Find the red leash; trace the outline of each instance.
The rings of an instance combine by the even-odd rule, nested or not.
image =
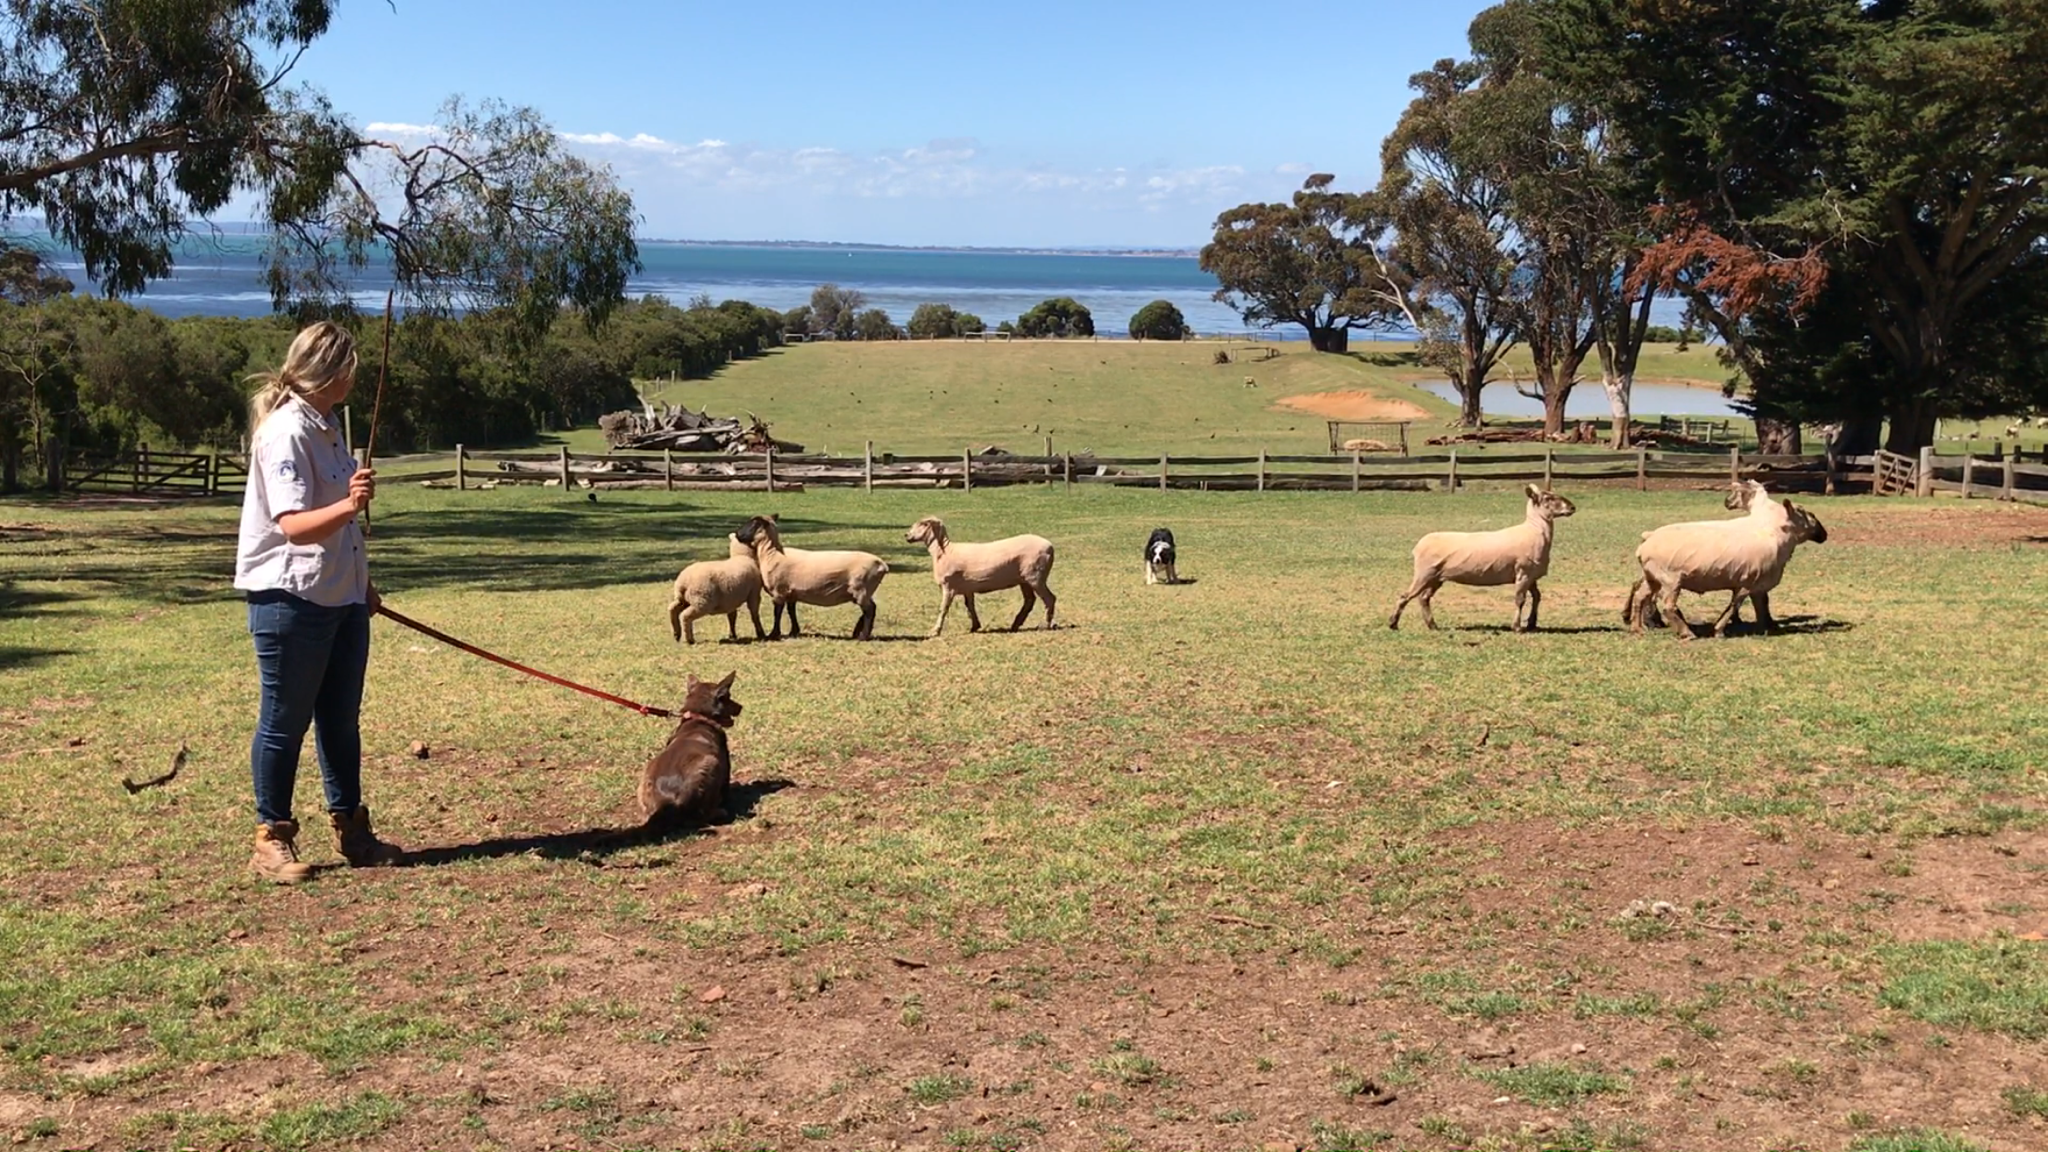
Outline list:
[[[394,611],[387,606],[379,606],[377,612],[404,626],[466,652],[540,679],[614,703],[647,716],[658,717],[672,717],[676,715],[673,711],[641,704],[552,675],[515,662],[459,640]]]

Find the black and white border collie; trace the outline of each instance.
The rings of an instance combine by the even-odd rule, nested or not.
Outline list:
[[[1162,527],[1153,530],[1145,547],[1144,555],[1146,584],[1166,583],[1170,585],[1178,583],[1176,571],[1176,551],[1174,537],[1170,530]]]

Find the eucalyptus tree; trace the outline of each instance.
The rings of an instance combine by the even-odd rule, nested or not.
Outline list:
[[[1388,223],[1371,195],[1333,191],[1334,175],[1311,175],[1287,203],[1246,203],[1219,214],[1212,241],[1201,250],[1200,267],[1216,276],[1220,285],[1213,298],[1236,309],[1248,325],[1267,328],[1293,323],[1306,329],[1312,349],[1329,352],[1346,352],[1351,330],[1392,330],[1401,314],[1381,289],[1380,263],[1374,248]]]
[[[1460,423],[1475,427],[1482,421],[1481,391],[1516,340],[1520,305],[1515,298],[1521,256],[1511,214],[1508,182],[1486,140],[1485,110],[1476,95],[1484,70],[1474,62],[1445,59],[1408,81],[1417,92],[1382,146],[1383,176],[1377,199],[1395,235],[1385,252],[1376,254],[1374,286],[1381,299],[1397,299],[1420,335],[1422,359],[1444,371],[1461,400]]]

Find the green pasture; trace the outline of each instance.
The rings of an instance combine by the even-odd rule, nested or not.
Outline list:
[[[1304,982],[1458,1034],[1491,1020],[1529,1028],[1651,1027],[1654,1052],[1509,1075],[1444,1056],[1398,1065],[1414,1093],[1526,1099],[1585,1121],[1580,1147],[1663,1147],[1692,1102],[1643,1113],[1632,1145],[1599,1112],[1672,1087],[1748,1014],[1765,1013],[1787,1055],[1835,1067],[1842,1028],[1925,1029],[1959,1052],[2020,1045],[2015,1072],[1940,1092],[1931,1121],[1971,1115],[1994,1147],[2018,1149],[2039,1092],[2048,960],[2010,933],[2040,923],[2048,898],[2018,901],[1996,928],[1935,942],[1887,921],[1919,853],[1941,843],[2042,844],[2048,656],[2036,619],[2048,592],[2048,514],[1991,504],[1838,499],[1817,504],[1835,539],[1802,549],[1773,606],[1791,632],[1693,643],[1625,633],[1618,618],[1639,532],[1663,522],[1723,515],[1715,493],[1585,490],[1559,531],[1538,634],[1508,634],[1509,593],[1449,587],[1436,600],[1443,633],[1384,625],[1423,531],[1504,526],[1522,515],[1513,490],[1346,495],[1027,490],[749,495],[520,489],[457,493],[389,485],[375,506],[372,570],[392,607],[476,644],[621,696],[672,706],[686,674],[737,674],[736,778],[754,784],[737,825],[717,836],[591,852],[563,834],[630,823],[636,770],[664,738],[663,724],[490,664],[378,620],[365,708],[366,790],[381,827],[427,865],[264,890],[245,878],[254,675],[242,607],[229,588],[236,508],[0,501],[0,1100],[24,1138],[134,1146],[343,1146],[374,1135],[415,1147],[479,1116],[465,1146],[518,1146],[505,1117],[570,1143],[726,1147],[650,1103],[540,1095],[485,1110],[405,1084],[404,1076],[489,1064],[534,1043],[667,1062],[713,1015],[670,982],[575,996],[576,956],[594,940],[642,966],[740,954],[818,974],[810,997],[913,951],[961,964],[1018,954],[1042,963],[1237,965],[1274,958]],[[874,644],[846,642],[851,609],[805,609],[802,641],[684,648],[670,641],[665,606],[679,565],[724,554],[723,534],[773,510],[793,546],[870,549],[889,560]],[[1786,852],[1778,882],[1683,893],[1676,923],[1619,921],[1621,898],[1526,875],[1517,828],[1581,835],[1703,829]],[[800,364],[911,372],[988,396],[999,386],[958,366],[998,348],[793,349],[690,389],[689,402],[784,413],[778,431],[809,441],[872,436],[908,448],[988,435],[909,398],[833,410],[782,405]],[[971,635],[957,609],[943,638],[926,640],[939,597],[904,528],[934,513],[965,541],[1031,530],[1056,540],[1060,630]],[[1098,1052],[1114,1073],[1087,1107],[1091,1147],[1150,1115],[1162,1146],[1258,1147],[1250,1129],[1167,1119],[1174,1069]],[[1157,350],[1110,344],[1035,348],[1072,419],[1113,403],[1149,430],[1166,425],[1173,372],[1135,370],[1114,398],[1105,361]],[[1385,378],[1367,362],[1295,355],[1256,369],[1276,386],[1252,398],[1221,368],[1207,408],[1241,447],[1273,427],[1272,395]],[[1551,1146],[1435,1113],[1401,1122],[1398,1147]],[[1821,848],[1897,870],[1856,885],[1853,912],[1813,907]],[[1057,1051],[1014,1105],[979,1104],[1023,1148],[1044,1131]],[[1732,947],[1652,991],[1606,953]],[[206,1077],[275,1064],[286,1078],[255,1106],[205,1104]],[[1156,523],[1175,529],[1190,585],[1144,587],[1139,548]],[[1853,1077],[1807,1100],[1835,1131],[1859,1102]],[[131,794],[121,782],[159,774],[183,741],[191,759],[172,784]],[[792,1118],[755,1127],[747,1148],[804,1144]],[[310,741],[298,791],[302,818],[319,822]],[[1328,1089],[1328,1132],[1365,1131]],[[1984,866],[2029,870],[2038,895],[2042,859],[2017,852]],[[1060,428],[1059,439],[1111,451],[1129,441]],[[1400,925],[1406,960],[1385,958],[1388,926]],[[1917,1056],[1859,1049],[1869,1068]],[[1006,622],[1015,601],[1003,593],[982,614]],[[770,1076],[759,1091],[811,1098]],[[758,884],[755,900],[703,895]]]
[[[1217,350],[1255,347],[1241,342],[1210,340],[1163,344],[1120,340],[820,343],[784,347],[758,359],[732,364],[711,379],[647,384],[647,396],[723,415],[750,411],[771,422],[778,437],[842,455],[857,455],[868,440],[880,451],[935,453],[996,444],[1022,454],[1040,452],[1049,434],[1056,450],[1116,455],[1168,451],[1183,454],[1307,453],[1327,451],[1324,416],[1278,406],[1286,397],[1357,389],[1422,409],[1411,435],[1424,439],[1455,418],[1457,409],[1414,384],[1440,375],[1420,364],[1407,344],[1360,342],[1345,356],[1316,353],[1297,341],[1260,344],[1280,353],[1271,360],[1214,364]],[[1715,385],[1727,375],[1707,348],[1654,346],[1644,352],[1642,378]],[[573,451],[602,451],[602,438],[592,429],[568,435]]]

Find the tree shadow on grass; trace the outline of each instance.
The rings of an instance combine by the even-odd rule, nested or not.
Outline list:
[[[27,668],[58,659],[80,655],[77,651],[68,649],[53,649],[0,646],[0,671],[10,671]]]
[[[654,845],[705,834],[704,823],[682,823],[671,827],[652,830],[641,824],[618,827],[592,827],[575,831],[492,838],[467,844],[409,850],[395,867],[431,867],[470,861],[530,854],[553,860],[575,860],[602,865],[603,859],[624,849]],[[728,823],[751,819],[762,798],[797,784],[787,778],[768,778],[731,785],[727,795]]]

